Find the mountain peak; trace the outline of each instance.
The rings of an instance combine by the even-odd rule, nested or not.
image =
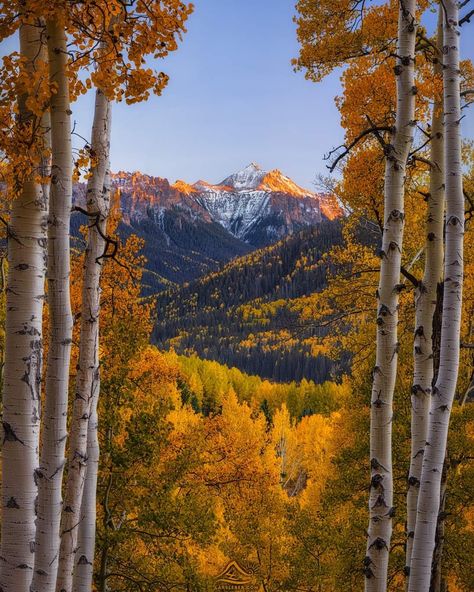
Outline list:
[[[232,191],[233,187],[224,184],[214,185],[204,180],[200,179],[193,184],[192,187],[195,191],[215,191],[213,192],[220,191]]]
[[[314,193],[299,186],[287,176],[277,169],[274,169],[265,174],[258,188],[265,191],[284,193],[297,197],[310,197],[314,196]]]
[[[243,170],[247,170],[252,169],[258,171],[259,171],[263,170],[261,166],[258,164],[254,162],[251,162],[250,164],[246,166]]]
[[[194,186],[190,185],[184,181],[179,179],[170,187],[187,195],[189,195],[196,192],[197,190]]]
[[[223,180],[220,185],[232,187],[234,189],[238,191],[247,190],[256,190],[266,173],[258,164],[253,162],[242,169]]]

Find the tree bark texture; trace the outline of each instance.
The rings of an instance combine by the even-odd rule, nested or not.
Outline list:
[[[448,0],[443,3],[445,12],[443,24],[444,33],[443,52],[444,102],[445,108],[445,180],[446,200],[444,293],[440,351],[440,363],[438,377],[432,393],[429,431],[423,459],[422,471],[410,573],[409,592],[429,592],[432,562],[440,501],[440,489],[447,443],[450,414],[454,399],[459,369],[461,316],[462,308],[464,220],[464,204],[461,155],[461,129],[459,50],[459,8],[457,2]]]
[[[36,502],[37,493],[40,414],[42,354],[42,320],[45,295],[47,204],[41,184],[34,179],[37,171],[21,181],[20,195],[14,199],[8,233],[8,273],[6,303],[6,333],[3,400],[2,496],[2,536],[0,556],[0,589],[4,592],[29,592],[34,565]],[[23,24],[20,28],[20,52],[25,61],[26,70],[34,71],[36,61],[42,57],[41,27],[34,24]],[[35,126],[35,115],[28,111],[25,96],[20,96],[18,126]]]
[[[369,502],[369,523],[366,556],[364,562],[365,586],[366,592],[382,592],[386,590],[393,511],[392,442],[392,404],[397,371],[398,339],[397,335],[401,256],[403,246],[405,173],[406,165],[414,135],[415,89],[414,69],[416,30],[416,2],[412,0],[399,3],[398,44],[395,72],[397,84],[397,96],[396,119],[392,142],[386,151],[384,226],[381,254],[380,280],[377,295],[377,319],[376,362],[373,374],[373,385],[371,399],[370,455],[371,475]]]
[[[108,175],[110,134],[111,103],[99,88],[96,93],[95,110],[91,146],[96,156],[96,162],[92,169],[87,188],[88,236],[84,262],[84,276],[82,292],[81,323],[79,356],[69,448],[68,475],[62,525],[62,534],[59,571],[56,592],[72,592],[74,570],[79,570],[75,586],[77,590],[86,590],[85,581],[92,577],[95,525],[95,485],[97,478],[98,450],[96,409],[99,393],[99,361],[98,356],[100,297],[100,276],[106,248],[106,227],[110,206],[109,173]],[[79,532],[81,532],[80,552],[76,555]],[[83,502],[84,487],[87,482],[86,497]]]

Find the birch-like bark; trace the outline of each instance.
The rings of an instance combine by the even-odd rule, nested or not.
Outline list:
[[[92,575],[95,521],[95,483],[97,476],[97,460],[88,458],[90,453],[98,455],[96,436],[97,425],[95,413],[99,391],[98,326],[100,307],[100,277],[106,243],[106,225],[110,207],[110,195],[108,179],[109,146],[110,140],[110,102],[101,91],[97,89],[91,147],[95,153],[97,161],[88,182],[87,195],[87,208],[89,220],[88,241],[85,254],[83,287],[82,292],[81,324],[79,357],[70,440],[67,486],[61,526],[61,542],[57,586],[57,592],[72,592],[73,573],[78,567],[81,574],[76,581],[79,587]],[[85,480],[90,480],[88,487],[93,488],[94,494],[90,491],[86,504],[94,504],[94,508],[87,506],[81,510]],[[82,548],[75,563],[79,529],[82,524]],[[90,427],[91,433],[88,448],[88,432]],[[80,590],[88,589],[81,586]]]
[[[434,373],[433,340],[433,321],[437,300],[437,290],[442,281],[444,248],[443,239],[444,215],[444,173],[443,99],[441,95],[435,98],[433,106],[431,137],[431,161],[425,247],[425,262],[423,278],[415,290],[414,374],[411,400],[412,404],[411,429],[411,451],[407,498],[407,536],[405,573],[409,579],[411,557],[416,520],[417,505],[424,451],[428,432],[430,404]],[[443,11],[440,5],[438,17],[437,35],[438,59],[434,67],[434,76],[442,77],[441,51],[443,44]]]
[[[435,539],[435,548],[433,554],[431,578],[430,588],[430,592],[442,592],[445,587],[445,581],[442,572],[442,565],[445,536],[445,529],[446,523],[444,515],[446,505],[447,489],[447,481],[449,469],[449,455],[447,455],[444,463],[440,491],[440,506],[438,514],[438,518]]]
[[[81,511],[82,519],[78,534],[78,540],[73,582],[73,592],[90,592],[92,586],[95,549],[96,517],[96,496],[99,459],[98,420],[97,410],[100,391],[100,373],[93,383],[93,397],[87,435],[87,465]],[[99,151],[99,158],[109,159],[109,154],[111,123],[111,105],[109,102],[108,107],[108,129],[102,129],[103,121],[97,121],[96,126],[99,136],[99,143],[102,139],[102,135],[105,135],[105,146],[96,148],[92,142],[93,152]],[[105,174],[101,207],[104,217],[104,233],[110,208],[110,176],[109,171],[110,165],[108,161]],[[94,366],[99,370],[99,329],[100,313],[95,327],[97,335]],[[97,95],[98,115],[103,109],[103,104],[106,100],[103,94],[98,91]],[[97,203],[88,203],[89,211],[93,208],[97,207]],[[100,307],[100,301],[96,304]]]
[[[54,592],[55,587],[59,545],[60,521],[62,502],[61,487],[65,453],[69,369],[73,322],[70,301],[70,218],[72,198],[72,170],[71,117],[67,71],[68,58],[65,31],[59,20],[47,22],[47,37],[50,73],[50,80],[57,86],[57,92],[52,95],[50,108],[52,157],[51,168],[50,206],[48,221],[48,274],[49,342],[45,387],[46,391],[40,460],[38,472],[38,512],[36,536],[36,555],[31,592]]]
[[[447,588],[446,578],[443,575],[443,556],[446,526],[446,511],[445,513],[447,494],[447,484],[449,474],[453,469],[448,451],[444,462],[440,490],[440,503],[435,540],[435,547],[433,556],[431,582],[430,587],[430,592],[446,592]],[[460,398],[459,403],[461,408],[465,405],[473,402],[468,396],[474,392],[474,371],[470,377],[470,382],[466,390]]]
[[[42,351],[42,322],[46,263],[45,250],[46,246],[47,204],[42,187],[31,174],[22,184],[21,193],[13,202],[8,239],[8,272],[6,306],[6,333],[3,400],[2,499],[2,536],[0,558],[0,589],[4,592],[28,592],[32,576],[35,546],[35,504],[37,493],[37,476],[40,415],[40,398]],[[25,68],[33,72],[37,61],[41,56],[41,27],[24,23],[20,28],[20,54],[26,59]],[[26,97],[21,96],[19,100],[19,116],[18,125],[35,125],[34,116],[26,107]]]
[[[6,304],[6,289],[7,287],[6,282],[7,268],[6,264],[7,260],[7,252],[2,250],[0,257],[0,284],[1,282],[0,290],[2,297],[2,301]],[[5,345],[4,343],[1,351],[0,372],[0,383],[2,391],[1,394],[2,402],[3,400],[3,380],[4,376],[5,356]]]
[[[377,294],[377,323],[376,364],[374,370],[371,403],[370,454],[371,478],[369,500],[369,524],[366,556],[364,562],[365,586],[366,592],[382,592],[386,590],[393,511],[392,441],[392,404],[396,378],[398,350],[398,338],[397,333],[401,259],[404,224],[404,191],[406,165],[413,139],[416,88],[414,78],[416,27],[416,0],[399,2],[397,62],[395,68],[397,84],[397,102],[395,127],[391,144],[387,150],[386,158],[384,208],[384,228],[381,255],[380,279]]]
[[[409,592],[429,592],[432,562],[440,500],[440,487],[446,450],[450,414],[455,394],[459,367],[463,274],[464,203],[462,177],[460,120],[461,122],[459,54],[459,7],[455,0],[446,0],[443,4],[445,12],[444,23],[443,66],[445,118],[445,173],[446,205],[444,291],[439,374],[432,394],[429,431],[424,454],[410,573]]]
[[[92,588],[95,547],[96,523],[96,496],[99,456],[100,451],[98,437],[98,420],[97,409],[100,387],[100,380],[96,380],[94,386],[93,401],[90,414],[87,438],[87,467],[81,507],[81,522],[79,526],[77,548],[75,555],[75,564],[73,576],[73,592],[90,592]],[[98,368],[99,363],[98,358],[96,362]]]

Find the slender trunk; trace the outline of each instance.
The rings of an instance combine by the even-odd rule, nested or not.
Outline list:
[[[73,592],[90,592],[92,587],[95,546],[96,518],[96,496],[99,456],[98,425],[97,409],[100,390],[100,375],[93,379],[92,401],[87,436],[87,465],[81,511],[82,519],[78,534],[78,540],[76,557],[78,557],[74,570]],[[97,91],[95,118],[91,146],[99,160],[98,166],[93,169],[91,180],[91,198],[87,203],[89,213],[100,211],[102,228],[105,233],[110,206],[109,144],[110,146],[111,105],[101,91]],[[92,365],[99,370],[99,336],[100,304],[99,300],[100,286],[96,285],[97,322],[95,324],[95,358]],[[100,282],[100,267],[96,265],[97,273],[94,281]],[[100,179],[94,181],[94,175],[102,175],[102,188],[100,184]],[[97,249],[95,262],[102,254]],[[92,282],[95,278],[86,277],[84,281]],[[91,243],[91,249],[101,247],[98,242],[94,248]],[[97,228],[92,228],[90,232],[97,233]],[[88,266],[87,270],[91,271],[92,267]],[[91,257],[95,254],[91,252]]]
[[[429,431],[424,454],[411,566],[409,592],[429,592],[432,562],[440,501],[440,488],[447,443],[450,413],[455,394],[459,366],[463,273],[464,202],[462,179],[460,117],[460,93],[458,3],[454,0],[445,0],[444,5],[445,12],[443,53],[444,63],[445,144],[446,226],[445,276],[441,338],[440,365],[437,381],[432,393]]]
[[[440,505],[437,524],[435,540],[435,547],[433,555],[431,581],[430,588],[430,592],[442,592],[445,583],[442,574],[442,560],[445,536],[445,512],[447,488],[447,477],[449,468],[449,457],[447,454],[444,464],[440,490]]]
[[[2,307],[6,307],[6,252],[2,252],[1,259],[0,267],[1,289]],[[3,401],[3,381],[5,361],[5,344],[3,344],[1,355],[0,378],[0,383],[2,391],[1,395]]]
[[[97,89],[92,137],[92,144],[97,160],[88,183],[87,196],[87,209],[89,218],[88,241],[85,255],[82,297],[80,343],[75,396],[70,440],[68,474],[62,525],[62,534],[57,586],[57,592],[71,592],[73,585],[73,573],[77,567],[80,572],[76,580],[77,590],[86,590],[85,582],[92,574],[95,522],[95,483],[97,479],[97,460],[89,458],[89,453],[97,454],[96,434],[97,428],[95,414],[99,392],[98,327],[100,308],[100,277],[106,244],[105,237],[110,197],[108,178],[110,119],[110,103],[101,91]],[[89,480],[93,492],[85,502],[94,506],[81,507],[85,482]],[[83,542],[88,547],[82,549],[75,567],[79,527],[82,523]],[[89,428],[92,432],[88,441]]]
[[[93,395],[93,402],[90,415],[87,439],[87,466],[81,510],[81,522],[79,527],[76,557],[73,578],[73,592],[90,592],[92,588],[95,547],[96,519],[96,494],[99,457],[98,424],[97,409],[98,393]],[[100,385],[98,380],[94,390],[99,390]]]
[[[112,429],[109,425],[107,430],[105,443],[109,458],[108,475],[107,482],[101,503],[103,511],[102,525],[104,534],[103,537],[103,544],[101,552],[100,565],[98,576],[98,584],[99,592],[109,592],[108,581],[108,566],[110,550],[110,531],[114,531],[114,525],[111,512],[109,505],[109,501],[110,493],[113,487],[113,462],[111,458],[112,438],[113,434]]]
[[[6,336],[3,399],[2,496],[2,534],[0,558],[0,589],[4,592],[28,592],[33,572],[37,486],[42,348],[42,321],[44,296],[47,205],[41,185],[35,181],[33,173],[23,181],[20,194],[13,202],[8,238],[8,270],[5,332]],[[25,69],[33,71],[41,52],[41,27],[25,24],[20,27],[20,53],[26,60]],[[19,126],[35,126],[35,117],[26,107],[26,97],[19,97]]]
[[[72,194],[72,159],[69,90],[66,68],[68,59],[65,30],[59,21],[49,21],[47,25],[48,48],[50,72],[50,80],[56,84],[57,92],[51,97],[51,140],[52,150],[50,204],[48,223],[48,295],[49,317],[49,344],[46,374],[46,391],[40,462],[38,473],[38,511],[35,566],[31,592],[53,592],[55,588],[58,555],[62,501],[61,490],[66,436],[67,418],[69,366],[73,323],[71,311],[69,286],[70,266],[70,217]]]
[[[413,139],[415,102],[414,63],[416,32],[416,0],[410,0],[399,4],[398,55],[395,71],[397,82],[397,109],[393,143],[387,152],[385,178],[385,203],[380,280],[378,289],[376,363],[374,370],[371,403],[370,455],[371,475],[369,502],[369,521],[366,557],[364,561],[365,586],[366,592],[382,592],[386,590],[393,511],[393,488],[391,443],[392,403],[396,379],[398,348],[397,326],[398,322],[398,300],[404,221],[404,189],[406,164]]]
[[[449,451],[447,451],[443,469],[440,491],[440,506],[438,514],[438,520],[436,532],[435,547],[433,558],[430,592],[445,592],[447,584],[442,572],[442,564],[446,525],[446,513],[445,509],[446,505],[448,475],[455,467],[449,455]],[[470,382],[464,394],[460,397],[459,404],[461,407],[472,402],[468,396],[474,392],[474,371],[471,376]]]
[[[412,389],[411,448],[411,456],[408,480],[407,505],[407,541],[405,574],[409,577],[411,557],[416,520],[416,514],[424,450],[428,433],[430,402],[434,373],[433,336],[433,322],[437,301],[438,285],[442,283],[443,267],[444,185],[443,167],[444,163],[443,109],[442,95],[435,97],[432,116],[431,164],[426,231],[424,275],[416,289],[415,296],[414,370],[414,377]],[[439,55],[434,68],[435,77],[442,77],[441,52],[443,44],[443,11],[441,5],[438,13],[437,44]]]
[[[108,561],[109,550],[107,544],[105,544],[102,550],[101,555],[101,559],[99,575],[99,580],[98,584],[99,588],[99,592],[109,592],[107,583]]]
[[[471,375],[468,387],[462,395],[460,400],[460,404],[463,405],[467,403],[472,403],[474,400],[474,369],[471,374]]]

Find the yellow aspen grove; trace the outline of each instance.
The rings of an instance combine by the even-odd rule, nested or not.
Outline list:
[[[443,71],[444,93],[445,172],[446,209],[445,238],[444,288],[439,373],[431,396],[430,423],[423,461],[410,572],[409,592],[428,592],[430,588],[432,562],[440,501],[440,488],[446,451],[450,414],[454,399],[459,369],[463,274],[464,214],[463,180],[462,176],[460,83],[459,26],[459,7],[456,1],[448,0],[442,4],[444,10],[443,29]]]
[[[434,372],[433,345],[433,321],[439,288],[443,277],[443,257],[444,249],[443,238],[444,216],[444,173],[443,95],[441,91],[436,91],[432,115],[430,154],[430,180],[427,200],[428,206],[426,224],[425,257],[424,273],[415,290],[415,298],[414,369],[412,392],[411,443],[410,467],[408,476],[407,513],[406,574],[409,578],[411,557],[415,528],[418,497],[424,451],[428,432],[431,395]],[[433,72],[435,78],[442,80],[441,52],[443,45],[443,11],[440,5],[438,17],[437,36],[436,45],[438,49]]]
[[[399,298],[401,257],[403,244],[405,176],[406,165],[413,139],[416,89],[415,84],[416,1],[406,1],[399,4],[397,61],[394,69],[397,85],[396,120],[391,142],[386,148],[386,160],[384,198],[384,222],[381,257],[379,286],[377,292],[377,326],[376,361],[374,369],[371,401],[370,452],[371,479],[369,501],[369,521],[366,556],[364,562],[366,592],[384,592],[387,587],[387,579],[393,512],[392,439],[392,404],[397,371],[398,347],[398,302]]]
[[[55,89],[50,102],[52,160],[51,165],[51,181],[48,226],[48,276],[49,338],[45,388],[46,392],[44,418],[42,425],[42,441],[38,474],[38,514],[36,535],[34,572],[31,590],[35,592],[52,592],[55,586],[59,544],[59,528],[62,504],[61,486],[65,455],[69,368],[73,322],[71,310],[69,287],[70,263],[70,217],[72,201],[72,170],[71,115],[67,66],[68,59],[66,33],[60,13],[49,17],[46,28],[49,62],[50,80]]]
[[[32,156],[30,170],[23,179],[15,179],[19,186],[19,195],[14,198],[8,237],[8,278],[6,304],[6,338],[3,395],[2,504],[2,531],[0,573],[0,589],[4,592],[28,592],[32,574],[34,558],[35,520],[39,436],[42,351],[42,321],[44,293],[47,204],[41,183],[36,178],[41,171],[42,154],[38,154],[36,158]],[[38,123],[41,116],[31,110],[31,96],[39,90],[29,85],[44,64],[40,28],[38,20],[25,18],[19,28],[20,50],[23,65],[18,84],[21,93],[18,99],[18,126],[20,131],[30,138],[33,152],[41,129]],[[35,160],[41,170],[34,170]]]

